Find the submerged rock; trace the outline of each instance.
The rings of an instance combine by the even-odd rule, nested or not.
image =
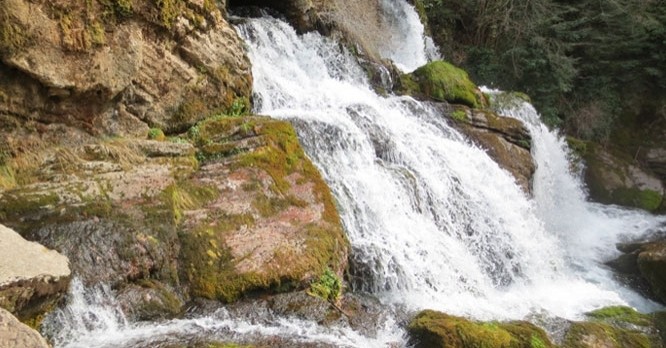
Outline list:
[[[0,224],[0,278],[0,307],[7,309],[22,320],[37,324],[45,313],[54,307],[61,297],[66,291],[70,280],[71,274],[66,257],[37,243],[27,241],[14,231]]]
[[[0,348],[48,348],[49,346],[43,337],[38,332],[17,320],[12,314],[1,308],[0,309]]]
[[[410,342],[417,348],[421,347],[462,348],[490,347],[497,348],[544,348],[553,346],[545,332],[541,329],[530,323],[522,321],[504,322],[477,322],[431,310],[426,310],[417,314],[410,322],[408,328],[410,336]]]

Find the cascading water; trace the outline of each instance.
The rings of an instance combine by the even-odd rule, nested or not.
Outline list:
[[[579,179],[570,174],[565,143],[541,124],[536,113],[526,102],[507,106],[500,113],[523,120],[533,135],[533,154],[538,165],[534,183],[534,199],[527,198],[505,171],[450,126],[435,109],[406,97],[380,97],[371,89],[355,59],[330,40],[313,33],[298,36],[287,24],[273,18],[249,19],[238,28],[248,44],[254,71],[256,112],[293,121],[305,149],[324,174],[338,202],[340,213],[352,244],[355,269],[363,276],[354,282],[356,290],[370,291],[385,303],[414,310],[430,308],[482,319],[520,319],[535,313],[576,319],[585,311],[609,304],[629,304],[648,311],[655,305],[615,283],[599,263],[614,256],[614,243],[625,237],[637,236],[664,222],[647,214],[587,203]],[[223,308],[213,314],[158,323],[128,323],[113,301],[109,290],[88,291],[75,281],[68,305],[47,320],[47,333],[58,347],[143,347],[166,345],[194,337],[238,341],[255,336],[287,336],[297,342],[318,342],[343,347],[375,347],[405,341],[393,320],[382,323],[374,337],[367,337],[345,327],[323,327],[311,322],[262,313],[262,319],[237,317]],[[384,54],[409,71],[428,60],[423,46],[416,55]],[[385,13],[388,5],[399,3],[383,0]],[[400,48],[400,41],[414,38],[394,38]]]
[[[403,0],[380,0],[379,3],[383,13],[383,26],[386,30],[380,39],[382,43],[379,47],[380,53],[386,58],[390,58],[402,71],[412,71],[431,60],[439,59],[439,53],[431,38],[425,35],[425,29],[414,7]]]
[[[621,289],[597,263],[610,255],[620,234],[635,236],[658,224],[658,220],[644,214],[586,203],[578,180],[569,174],[564,144],[539,122],[535,111],[527,103],[504,113],[522,118],[529,125],[535,140],[535,153],[539,168],[536,179],[534,200],[528,199],[504,170],[445,123],[434,109],[405,97],[381,97],[374,93],[351,56],[341,51],[336,44],[316,34],[298,35],[286,24],[272,18],[250,20],[239,29],[250,46],[258,113],[291,120],[296,126],[303,145],[324,174],[338,201],[343,221],[353,246],[356,266],[365,271],[363,289],[376,294],[386,302],[404,304],[413,309],[434,308],[480,318],[519,318],[537,312],[568,318],[578,318],[582,313],[604,305],[628,303],[648,310],[652,305],[630,291]]]

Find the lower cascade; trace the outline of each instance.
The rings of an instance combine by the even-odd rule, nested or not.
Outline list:
[[[497,101],[498,114],[522,120],[532,134],[532,153],[537,165],[533,186],[533,197],[526,196],[509,173],[499,167],[486,153],[450,126],[435,107],[408,97],[382,96],[375,93],[354,57],[332,40],[315,33],[300,35],[282,20],[266,17],[245,20],[236,28],[248,44],[253,68],[256,113],[292,121],[307,153],[322,172],[335,197],[352,249],[351,292],[374,294],[384,306],[410,312],[428,308],[482,320],[566,318],[572,320],[581,319],[583,313],[608,305],[628,305],[647,312],[661,307],[619,284],[602,264],[616,255],[615,244],[661,228],[666,219],[636,211],[587,202],[581,180],[572,172],[565,141],[541,123],[537,113],[529,103],[515,100],[503,104]],[[189,337],[217,337],[226,339],[256,335],[287,336],[298,342],[348,347],[368,347],[407,344],[396,319],[389,317],[370,335],[344,327],[325,327],[309,321],[261,313],[261,317],[236,317],[223,308],[207,314],[156,323],[129,323],[118,308],[109,289],[89,290],[74,280],[68,304],[46,320],[47,333],[58,347],[144,347],[164,345]],[[492,98],[501,92],[485,90]]]

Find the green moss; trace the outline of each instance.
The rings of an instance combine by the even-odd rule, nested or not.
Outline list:
[[[156,0],[156,3],[159,10],[159,17],[161,25],[169,29],[172,27],[176,19],[181,13],[184,7],[182,0]]]
[[[611,191],[611,197],[617,204],[631,206],[647,210],[648,211],[655,211],[662,204],[663,195],[655,191],[647,189],[643,190],[635,188],[619,188]]]
[[[609,306],[585,314],[589,317],[598,320],[606,321],[625,322],[640,326],[647,326],[651,325],[651,321],[647,315],[638,312],[632,308],[623,306]]]
[[[40,216],[46,213],[51,213],[60,200],[57,194],[53,192],[34,192],[23,190],[16,190],[6,193],[0,197],[0,220],[18,220]]]
[[[436,61],[427,64],[419,68],[409,75],[403,75],[401,79],[401,83],[403,91],[414,96],[419,96],[432,99],[438,101],[446,101],[451,103],[467,105],[471,107],[478,107],[482,105],[476,86],[469,78],[467,74],[464,70],[458,68],[447,62],[441,61]]]
[[[104,45],[106,42],[106,36],[104,27],[101,23],[94,21],[88,28],[88,33],[90,40],[93,45],[100,46]]]
[[[577,155],[582,158],[583,158],[587,155],[588,147],[587,149],[588,144],[587,142],[567,135],[566,140],[568,145],[571,150]]]
[[[476,322],[434,311],[428,310],[420,312],[410,323],[408,329],[416,347],[478,348],[544,348],[553,346],[548,339],[547,335],[542,330],[527,322],[510,322],[506,323],[494,322]]]
[[[311,283],[308,292],[310,295],[321,298],[327,301],[334,303],[338,302],[342,294],[342,281],[337,275],[327,268],[321,276],[315,281]]]
[[[268,217],[273,216],[286,209],[291,206],[302,207],[307,206],[307,202],[301,200],[296,197],[290,195],[285,198],[277,197],[268,197],[264,195],[258,195],[251,204],[259,213],[264,218]]]
[[[648,348],[652,347],[650,340],[646,335],[638,331],[629,330],[616,328],[603,323],[578,322],[571,325],[564,339],[563,348],[584,348],[600,346],[611,348],[622,348],[626,347],[639,348]]]
[[[190,210],[198,208],[202,206],[207,202],[219,197],[219,192],[216,186],[212,185],[205,186],[192,184],[191,182],[183,182],[175,184],[169,185],[161,194],[163,200],[173,213],[174,222],[179,223],[182,218],[184,210]]]
[[[148,139],[160,141],[164,141],[165,139],[165,135],[164,133],[161,129],[157,128],[151,128],[148,132],[148,136],[147,134]]]
[[[456,110],[451,113],[451,117],[455,120],[459,122],[462,122],[467,121],[467,115],[465,111],[463,110]]]

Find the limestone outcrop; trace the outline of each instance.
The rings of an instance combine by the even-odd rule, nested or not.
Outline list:
[[[0,348],[15,348],[19,347],[24,348],[48,348],[49,346],[43,337],[35,330],[22,323],[6,310],[0,308]]]
[[[0,218],[32,240],[36,240],[68,256],[74,273],[87,284],[106,283],[118,292],[120,304],[136,319],[151,319],[173,316],[180,312],[185,302],[195,296],[231,302],[249,292],[274,292],[307,287],[310,282],[328,269],[340,275],[346,267],[348,247],[330,192],[316,169],[302,151],[291,124],[264,117],[219,116],[198,123],[187,132],[165,141],[130,138],[98,139],[86,144],[43,154],[49,164],[39,167],[26,182],[0,192]]]
[[[66,291],[71,277],[68,261],[66,257],[37,243],[27,241],[14,231],[4,226],[0,225],[0,285],[0,307],[9,311],[21,319],[27,321],[32,321],[39,317],[52,308]]]
[[[166,131],[183,130],[212,113],[227,110],[237,98],[250,98],[252,80],[250,66],[242,40],[224,18],[225,9],[213,1],[170,1],[166,2],[136,1],[89,2],[83,3],[49,1],[1,0],[0,5],[0,32],[0,113],[3,126],[30,121],[39,126],[42,133],[49,130],[47,125],[59,123],[96,135],[135,136],[145,134],[149,127],[159,127]],[[17,150],[4,144],[7,152]]]

